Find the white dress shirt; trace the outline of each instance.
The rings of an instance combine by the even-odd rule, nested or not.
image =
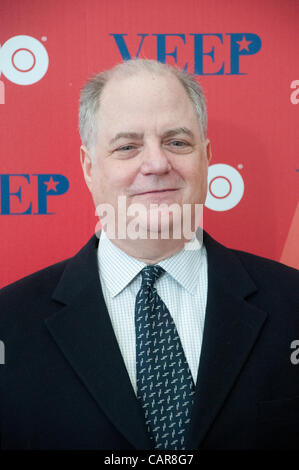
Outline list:
[[[157,263],[167,271],[154,283],[158,293],[166,305],[175,323],[194,382],[196,384],[202,341],[206,307],[208,282],[207,273],[207,250],[198,238],[194,237],[181,251]],[[135,323],[135,299],[141,285],[141,276],[140,272],[147,264],[127,254],[113,243],[102,228],[98,248],[98,263],[100,279],[105,302],[126,368],[133,388],[136,394],[136,354]]]

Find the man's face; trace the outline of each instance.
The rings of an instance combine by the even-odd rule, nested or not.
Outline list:
[[[183,87],[175,77],[169,74],[162,76],[143,72],[135,76],[123,78],[114,78],[109,81],[102,92],[98,123],[98,137],[95,161],[92,165],[87,153],[81,146],[81,161],[86,182],[92,194],[95,205],[111,203],[117,213],[119,196],[126,196],[127,207],[133,203],[144,204],[149,215],[150,204],[169,204],[177,203],[182,209],[184,204],[204,204],[206,198],[208,165],[211,155],[209,139],[202,141],[199,125],[192,103]],[[150,217],[142,222],[149,227]]]

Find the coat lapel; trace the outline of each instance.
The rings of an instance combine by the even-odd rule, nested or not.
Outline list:
[[[98,238],[94,235],[85,247],[73,258],[68,262],[62,277],[53,294],[53,299],[64,305],[59,311],[45,320],[46,325],[58,346],[99,406],[122,435],[137,449],[152,449],[151,443],[147,435],[144,419],[133,389],[118,345],[104,300],[99,279],[96,253],[98,242]]]
[[[192,412],[189,439],[186,448],[195,449],[199,447],[213,423],[225,400],[232,389],[245,362],[252,350],[267,316],[267,314],[246,301],[247,296],[257,291],[257,287],[235,254],[211,238],[208,234],[204,231],[204,243],[207,249],[208,265],[208,294],[202,348],[197,378],[195,400]]]

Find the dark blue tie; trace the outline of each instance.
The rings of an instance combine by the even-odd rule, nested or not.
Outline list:
[[[149,435],[154,444],[155,449],[178,450],[185,450],[186,438],[189,425],[195,390],[193,379],[187,362],[175,324],[166,306],[154,286],[156,279],[164,272],[163,268],[157,265],[149,265],[142,269],[142,281],[140,289],[137,294],[135,308],[136,348],[137,397],[141,404],[145,417],[146,424]]]

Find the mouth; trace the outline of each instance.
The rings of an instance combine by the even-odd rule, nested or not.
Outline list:
[[[135,194],[135,196],[145,195],[150,194],[157,195],[169,192],[177,191],[177,188],[167,188],[169,189],[157,190],[152,190],[140,193]]]

